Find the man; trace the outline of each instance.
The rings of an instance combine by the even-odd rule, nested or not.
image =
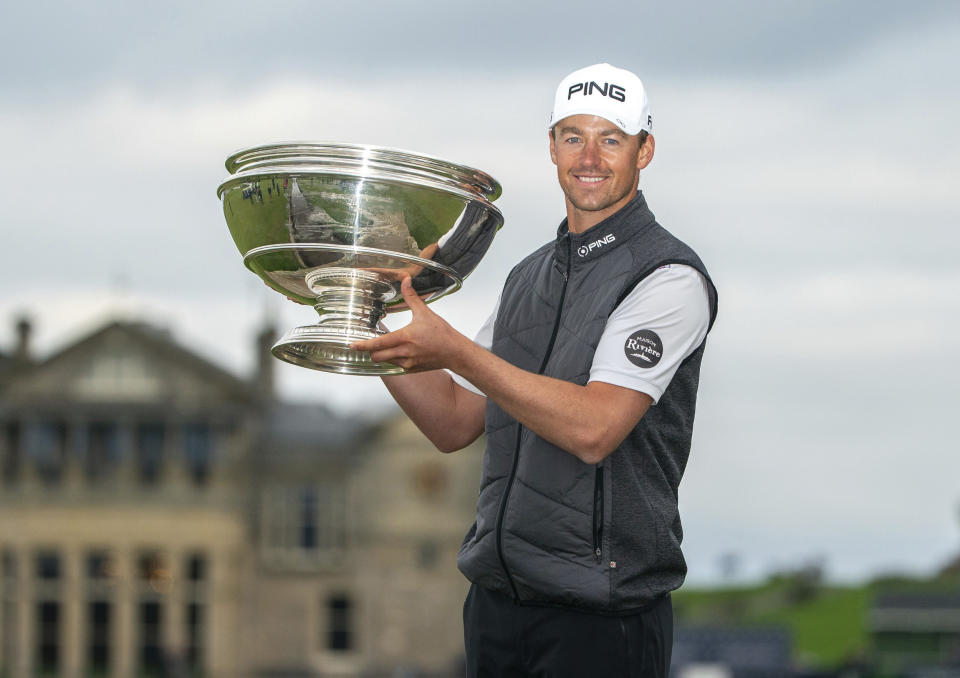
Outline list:
[[[559,85],[550,124],[549,148],[565,198],[566,216],[555,239],[520,262],[507,277],[497,308],[474,342],[458,333],[423,304],[405,280],[401,290],[414,315],[408,327],[354,346],[371,352],[373,360],[400,364],[412,374],[383,379],[396,401],[437,447],[446,452],[461,449],[486,431],[487,444],[476,521],[460,549],[458,567],[473,583],[464,608],[468,676],[667,676],[672,644],[672,614],[669,592],[681,585],[686,569],[680,548],[681,530],[677,509],[677,490],[689,451],[700,365],[705,339],[716,313],[716,292],[698,255],[658,225],[638,189],[639,174],[653,159],[652,118],[642,83],[634,74],[603,63],[573,72]]]

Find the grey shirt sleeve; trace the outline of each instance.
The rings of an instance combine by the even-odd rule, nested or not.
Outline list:
[[[706,281],[696,269],[685,265],[671,264],[658,269],[638,283],[610,315],[594,356],[589,380],[613,384],[645,393],[657,403],[682,361],[698,347],[706,335],[709,323],[709,298]],[[474,339],[476,343],[489,351],[492,346],[494,325],[500,302],[500,298]],[[485,395],[465,378],[451,372],[454,382],[479,395]]]
[[[685,265],[671,264],[658,269],[641,281],[610,315],[594,356],[589,381],[600,381],[647,393],[656,403],[666,389],[682,361],[697,348],[706,336],[709,323],[709,299],[706,281],[696,269]]]

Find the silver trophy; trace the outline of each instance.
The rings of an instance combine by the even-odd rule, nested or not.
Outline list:
[[[501,195],[501,186],[484,172],[424,155],[370,146],[323,143],[297,143],[261,146],[241,151],[227,158],[226,167],[231,176],[218,187],[227,224],[246,266],[274,289],[294,301],[315,307],[320,321],[290,330],[272,347],[273,356],[293,364],[330,372],[364,375],[402,374],[404,369],[392,364],[372,362],[369,353],[349,350],[349,345],[387,332],[380,321],[386,313],[407,309],[399,290],[402,278],[410,276],[414,291],[428,303],[459,289],[483,256],[504,219],[492,202]]]

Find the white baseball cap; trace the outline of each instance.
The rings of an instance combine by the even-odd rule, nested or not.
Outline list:
[[[561,120],[572,115],[587,114],[599,116],[615,124],[628,135],[636,135],[641,131],[652,132],[652,117],[646,92],[641,80],[632,72],[603,63],[594,65],[574,71],[563,79],[557,89],[549,125],[551,129]]]

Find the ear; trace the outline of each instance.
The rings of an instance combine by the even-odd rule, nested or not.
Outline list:
[[[556,147],[554,132],[552,128],[548,133],[549,141],[549,148],[550,156],[552,161],[556,166],[557,162]]]
[[[642,147],[639,149],[637,161],[637,169],[641,170],[648,166],[654,157],[655,147],[655,141],[653,135],[648,135],[648,136]]]

